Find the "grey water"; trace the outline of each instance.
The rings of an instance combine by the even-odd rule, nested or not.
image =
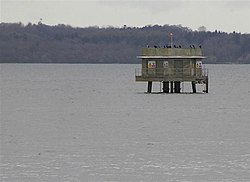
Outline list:
[[[0,181],[8,182],[47,181],[173,181],[210,181],[217,182],[250,181],[250,65],[205,65],[209,70],[209,94],[145,94],[147,83],[135,83],[134,70],[140,65],[122,65],[54,64],[0,64],[1,105],[0,120]],[[153,85],[155,91],[159,91],[159,83]]]

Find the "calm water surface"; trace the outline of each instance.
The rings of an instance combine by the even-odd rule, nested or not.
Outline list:
[[[146,83],[136,83],[134,77],[134,69],[140,65],[98,65],[28,64],[0,64],[1,90],[0,137],[1,141],[0,152],[0,181],[10,182],[35,181],[159,181],[231,181],[250,181],[250,65],[206,65],[209,69],[209,94],[144,94]],[[153,84],[154,91],[159,91],[160,84]],[[189,89],[190,85],[185,85],[185,89]]]

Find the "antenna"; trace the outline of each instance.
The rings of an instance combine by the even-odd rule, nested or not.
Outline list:
[[[171,31],[169,34],[170,40],[170,45],[172,49],[173,46],[173,33]]]

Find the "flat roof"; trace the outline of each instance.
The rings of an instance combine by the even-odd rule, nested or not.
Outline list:
[[[203,59],[207,57],[203,56],[137,56],[137,58],[142,59]]]

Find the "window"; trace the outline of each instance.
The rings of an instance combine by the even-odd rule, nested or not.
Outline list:
[[[156,68],[156,61],[148,61],[148,68]]]
[[[163,61],[163,68],[168,68],[168,61]]]

